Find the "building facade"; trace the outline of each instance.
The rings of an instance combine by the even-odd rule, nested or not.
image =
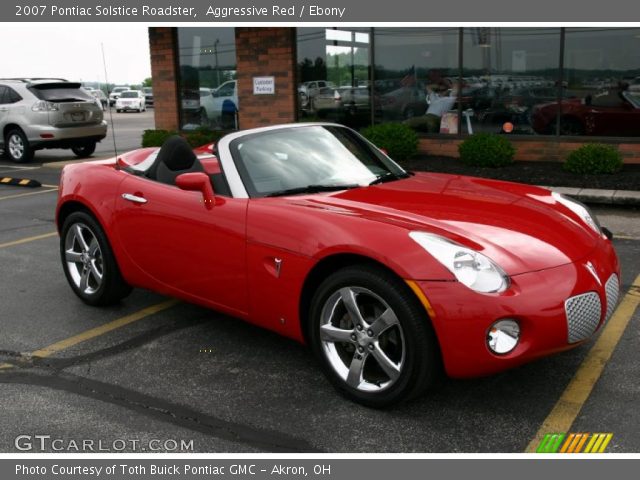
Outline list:
[[[457,146],[469,133],[488,132],[507,134],[517,149],[516,160],[563,160],[569,152],[586,142],[614,143],[629,163],[640,163],[640,28],[511,28],[454,28],[378,27],[374,28],[264,27],[150,27],[149,34],[155,104],[156,128],[176,130],[249,128],[279,123],[320,120],[335,121],[357,129],[384,122],[404,122],[419,133],[421,150],[435,155],[457,156]]]

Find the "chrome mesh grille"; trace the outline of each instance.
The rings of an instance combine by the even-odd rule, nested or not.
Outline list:
[[[574,343],[586,339],[594,333],[599,323],[601,315],[601,302],[599,296],[596,292],[589,292],[569,298],[565,302],[565,308],[568,330],[568,343]]]
[[[617,275],[613,274],[609,279],[605,285],[606,299],[607,303],[607,307],[605,321],[608,321],[613,313],[618,302],[620,290],[619,281]]]

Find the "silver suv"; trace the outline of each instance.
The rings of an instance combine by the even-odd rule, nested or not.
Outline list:
[[[103,113],[93,97],[81,88],[81,84],[58,79],[0,79],[0,147],[9,159],[19,163],[31,161],[36,150],[48,148],[70,148],[76,156],[83,158],[91,155],[95,151],[96,143],[105,138],[107,131],[107,124],[103,119]]]

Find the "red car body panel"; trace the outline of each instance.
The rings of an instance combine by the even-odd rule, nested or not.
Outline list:
[[[585,135],[600,136],[636,136],[640,134],[640,109],[636,108],[626,100],[620,99],[618,104],[604,105],[585,104],[581,99],[569,99],[561,102],[561,118],[576,121],[581,127]],[[554,102],[535,106],[531,118],[533,130],[540,134],[555,134],[552,130],[556,120],[558,111],[558,104]]]
[[[404,279],[416,281],[435,311],[433,322],[448,375],[462,377],[490,374],[572,346],[568,344],[564,301],[571,295],[593,290],[599,293],[605,306],[604,289],[583,264],[592,260],[604,282],[613,273],[619,274],[618,260],[609,240],[589,229],[580,219],[542,188],[475,178],[429,173],[378,185],[332,193],[249,199],[217,196],[213,209],[204,208],[202,195],[125,172],[112,160],[70,165],[63,170],[56,214],[58,220],[69,202],[79,202],[93,212],[107,234],[123,277],[133,286],[142,287],[225,312],[302,342],[306,341],[300,316],[302,288],[311,271],[322,260],[338,254],[359,255],[380,263]],[[511,277],[511,287],[499,294],[479,294],[457,282],[450,272],[410,238],[408,232],[417,230],[440,234],[487,255]],[[506,356],[490,354],[485,341],[490,324],[503,317],[517,318],[523,327],[519,346]],[[218,173],[221,168],[209,148],[198,152],[207,173]],[[120,167],[142,162],[154,148],[119,156]],[[143,205],[123,201],[122,193],[130,193],[149,200]]]

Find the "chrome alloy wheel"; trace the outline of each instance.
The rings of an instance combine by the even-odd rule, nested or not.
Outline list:
[[[8,148],[12,158],[20,159],[23,155],[25,151],[25,146],[23,141],[19,134],[11,134],[8,140]]]
[[[102,253],[98,242],[95,235],[89,227],[81,223],[75,223],[68,231],[65,238],[65,259],[69,273],[75,285],[82,293],[90,295],[95,293],[102,286],[104,271],[104,265]]]
[[[405,359],[406,347],[403,331],[396,314],[382,298],[368,289],[353,286],[341,288],[334,292],[325,302],[322,309],[320,327],[320,337],[323,352],[335,372],[352,388],[365,392],[375,392],[385,390],[395,383],[400,376]]]

